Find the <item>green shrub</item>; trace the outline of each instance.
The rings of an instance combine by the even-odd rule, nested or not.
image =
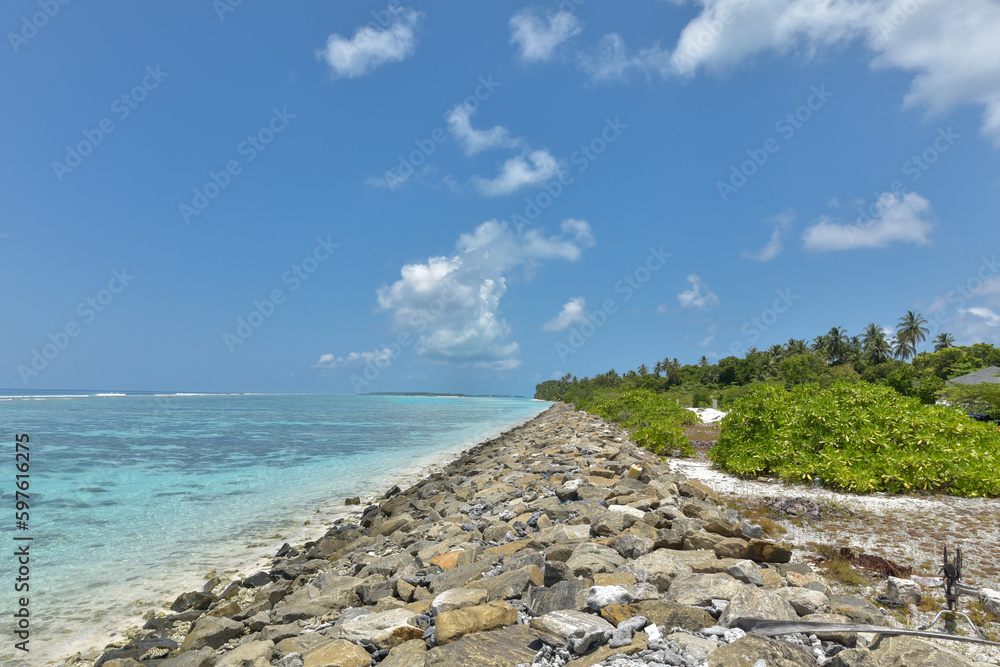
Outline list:
[[[579,401],[574,407],[597,415],[608,421],[620,424],[631,432],[636,443],[658,454],[667,454],[677,452],[684,456],[693,456],[695,453],[682,427],[686,424],[698,424],[698,418],[694,413],[679,406],[674,400],[647,390],[631,390],[627,391],[610,391]]]
[[[865,493],[877,491],[902,492],[920,489],[966,496],[1000,496],[1000,432],[994,426],[970,421],[961,410],[944,406],[923,405],[915,398],[902,396],[891,388],[877,385],[844,383],[822,391],[817,384],[797,386],[790,391],[773,385],[758,385],[731,406],[731,411],[723,421],[719,440],[708,457],[721,468],[746,478],[769,474],[793,482],[819,481],[827,487]]]

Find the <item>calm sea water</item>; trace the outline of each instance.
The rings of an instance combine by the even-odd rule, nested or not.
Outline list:
[[[536,416],[550,404],[526,399],[375,396],[255,395],[81,395],[13,396],[0,394],[0,416],[8,453],[0,466],[0,489],[7,505],[0,571],[6,573],[0,586],[0,664],[41,666],[80,651],[101,647],[131,622],[141,625],[141,615],[186,590],[200,589],[210,571],[237,568],[248,571],[283,543],[321,535],[335,516],[344,514],[343,498],[378,493],[398,482],[413,481],[431,465],[445,462],[458,451]],[[14,650],[12,614],[16,606],[13,582],[13,535],[30,536],[30,655]],[[27,532],[14,528],[14,433],[30,434],[30,520]]]

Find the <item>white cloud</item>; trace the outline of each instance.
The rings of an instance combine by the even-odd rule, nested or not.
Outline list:
[[[496,177],[492,179],[486,179],[477,176],[472,179],[475,186],[484,196],[497,196],[509,194],[523,187],[542,184],[561,173],[561,169],[557,160],[547,150],[534,150],[526,156],[515,156],[505,161]]]
[[[370,363],[374,363],[379,365],[384,364],[392,359],[393,354],[391,349],[385,347],[384,349],[365,352],[352,352],[343,357],[337,357],[331,353],[323,354],[312,368],[318,368],[327,370],[331,370],[347,366],[362,366]]]
[[[1000,315],[990,308],[983,306],[977,306],[968,308],[960,308],[957,312],[957,318],[950,320],[947,327],[955,329],[957,341],[961,344],[970,344],[978,342],[986,342],[994,344],[1000,343]]]
[[[805,247],[810,250],[819,251],[847,250],[861,248],[882,248],[894,242],[928,244],[927,236],[933,226],[929,218],[930,202],[915,192],[899,196],[889,193],[883,193],[875,205],[875,216],[849,224],[841,224],[826,216],[822,216],[817,223],[805,230],[803,237]]]
[[[698,0],[702,11],[683,28],[672,51],[662,48],[659,43],[631,54],[618,33],[603,36],[594,54],[577,54],[577,62],[594,82],[626,79],[630,70],[663,77],[691,77],[700,70],[719,71],[744,64],[765,53],[796,54],[807,60],[840,46],[860,41],[872,52],[871,67],[878,69],[899,69],[914,74],[903,107],[920,107],[939,114],[959,105],[983,105],[982,131],[1000,148],[1000,66],[1000,3],[990,0]]]
[[[585,297],[575,297],[566,302],[557,316],[545,323],[542,327],[542,331],[562,331],[577,323],[587,322],[586,307]]]
[[[471,156],[490,148],[497,147],[515,148],[522,144],[522,140],[511,137],[506,127],[496,126],[488,130],[477,130],[472,127],[470,118],[475,114],[475,109],[467,104],[461,104],[454,108],[447,116],[447,122],[451,133],[458,141],[467,155]]]
[[[656,307],[655,312],[659,314],[666,314],[669,312],[668,308],[665,303],[661,303]]]
[[[325,48],[317,54],[331,67],[333,78],[355,78],[363,76],[384,64],[404,60],[413,54],[417,45],[416,29],[423,14],[411,9],[401,9],[393,14],[391,23],[382,30],[369,26],[363,26],[357,29],[353,37],[349,39],[336,34],[330,34]]]
[[[509,23],[511,32],[510,43],[519,45],[520,57],[524,62],[546,61],[550,59],[560,44],[581,32],[580,20],[568,11],[561,11],[555,14],[549,14],[543,18],[537,8],[526,8],[514,14]]]
[[[697,342],[699,346],[706,347],[712,343],[715,338],[715,334],[712,334]]]
[[[783,239],[790,228],[794,220],[794,215],[790,212],[785,212],[769,220],[774,226],[770,240],[761,250],[756,253],[752,253],[744,251],[740,252],[742,256],[762,262],[766,262],[772,260],[780,254],[783,248]]]
[[[511,230],[506,223],[495,221],[482,222],[473,232],[460,235],[454,253],[402,266],[400,279],[377,289],[377,299],[380,310],[390,313],[392,326],[396,331],[414,336],[417,353],[430,359],[498,370],[514,369],[518,364],[519,344],[511,339],[512,330],[500,313],[500,301],[506,292],[510,274],[518,269],[529,279],[544,259],[560,259],[574,261],[580,257],[583,248],[594,244],[588,223],[578,220],[564,220],[561,234],[547,237],[537,229]]]
[[[677,296],[680,303],[683,308],[694,308],[700,310],[707,310],[719,305],[720,301],[718,296],[712,291],[710,287],[702,282],[700,277],[695,274],[691,274],[686,278],[690,285],[690,289],[680,292]]]

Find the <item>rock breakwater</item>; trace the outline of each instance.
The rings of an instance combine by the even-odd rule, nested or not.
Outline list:
[[[441,471],[404,490],[394,487],[352,521],[340,520],[320,540],[282,549],[269,568],[239,581],[209,581],[204,591],[184,593],[126,644],[110,647],[93,662],[94,667],[516,667],[520,665],[563,667],[673,665],[833,665],[974,665],[958,655],[910,637],[892,637],[870,647],[866,635],[846,632],[788,635],[778,638],[748,635],[734,625],[740,617],[885,625],[883,613],[862,599],[835,595],[823,578],[806,564],[790,562],[791,550],[762,537],[762,530],[723,505],[711,487],[670,472],[670,466],[629,442],[627,434],[597,418],[559,404],[527,423],[467,451]]]

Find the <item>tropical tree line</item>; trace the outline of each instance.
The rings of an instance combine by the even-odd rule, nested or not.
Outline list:
[[[713,363],[704,355],[694,364],[681,364],[677,358],[666,358],[620,374],[614,369],[590,378],[581,378],[568,374],[558,380],[549,380],[536,386],[536,399],[575,401],[607,389],[646,389],[671,396],[684,405],[705,406],[715,399],[723,406],[748,392],[750,385],[763,382],[778,383],[790,387],[814,382],[825,388],[839,382],[867,382],[889,386],[901,394],[932,403],[939,399],[949,379],[992,365],[1000,366],[1000,349],[988,343],[979,343],[969,346],[956,346],[954,336],[943,332],[932,340],[933,351],[917,352],[929,334],[928,321],[915,311],[908,311],[898,322],[894,333],[871,322],[859,335],[850,336],[846,329],[836,326],[810,340],[793,338],[765,349],[750,348],[743,357],[727,356]]]

